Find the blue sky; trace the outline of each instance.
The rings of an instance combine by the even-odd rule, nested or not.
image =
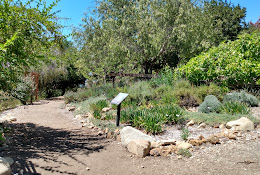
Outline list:
[[[62,33],[66,35],[71,33],[71,27],[77,27],[78,27],[81,22],[81,20],[84,16],[84,14],[87,10],[88,9],[94,8],[95,6],[94,0],[60,0],[60,1],[55,9],[56,10],[61,10],[61,12],[57,14],[61,17],[66,18],[71,18],[68,20],[63,20],[63,24],[70,27],[66,28],[62,30]],[[231,0],[231,2],[235,5],[239,4],[247,9],[246,22],[251,22],[249,21],[255,22],[257,21],[260,15],[260,0]],[[46,0],[46,2],[54,2],[51,0]]]

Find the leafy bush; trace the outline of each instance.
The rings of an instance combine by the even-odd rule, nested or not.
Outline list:
[[[33,80],[33,77],[27,76],[25,77],[19,77],[19,81],[16,86],[16,88],[12,90],[12,96],[16,97],[18,99],[24,104],[26,104],[27,101],[32,94],[35,90],[36,89],[35,84]]]
[[[176,97],[177,101],[177,104],[181,106],[181,107],[184,106],[190,106],[188,107],[197,106],[199,105],[199,99],[194,93],[194,89],[192,88],[181,88],[177,89],[175,88],[173,92],[175,97]]]
[[[191,59],[187,64],[178,69],[178,73],[189,80],[193,83],[197,85],[203,83],[214,82],[223,86],[225,86],[237,88],[237,87],[241,88],[245,84],[251,84],[260,83],[259,76],[260,78],[260,44],[259,46],[260,38],[260,32],[255,32],[251,34],[246,34],[240,35],[240,38],[238,40],[225,42],[221,43],[218,47],[212,47],[209,51]]]
[[[211,84],[209,86],[205,85],[203,85],[196,87],[195,93],[198,98],[199,98],[200,102],[201,103],[207,95],[213,95],[217,97],[218,99],[223,100],[223,94],[227,92],[228,89],[224,89],[220,87],[213,83],[209,83]]]
[[[85,100],[91,96],[91,91],[88,89],[80,89],[79,91],[75,92],[69,91],[65,93],[64,97],[65,103],[77,102],[81,102]]]
[[[248,105],[247,104],[236,101],[227,101],[229,102],[225,102],[222,106],[221,109],[221,113],[232,114],[232,115],[237,114],[248,114],[250,113],[250,109]]]
[[[3,110],[14,108],[19,105],[21,105],[21,104],[20,100],[16,99],[9,94],[5,92],[1,91],[0,92],[0,111],[5,111]]]
[[[146,103],[144,102],[148,101],[152,99],[154,89],[153,89],[148,81],[140,81],[135,83],[128,89],[129,97],[126,97],[130,99],[130,101],[134,101],[138,103],[136,104]]]
[[[245,92],[246,91],[240,91],[242,92],[237,92],[229,93],[224,96],[224,103],[231,101],[232,101],[236,102],[234,101],[245,103],[249,105],[250,106],[254,107],[258,106],[259,100],[254,96]]]
[[[158,77],[154,78],[151,79],[151,82],[153,86],[158,86],[163,84],[164,85],[168,85],[172,86],[174,83],[175,78],[176,76],[174,72],[174,70],[172,70],[169,66],[165,66],[167,67],[163,67],[165,68],[163,69],[158,73]]]
[[[217,98],[213,95],[209,95],[205,97],[204,101],[199,107],[198,111],[204,113],[219,112],[221,107],[221,104]]]

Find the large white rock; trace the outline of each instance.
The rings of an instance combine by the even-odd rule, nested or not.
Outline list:
[[[192,147],[192,144],[185,142],[180,142],[182,143],[178,143],[177,148],[180,149],[188,149]]]
[[[156,140],[150,136],[149,136],[134,128],[129,126],[125,127],[120,131],[121,140],[121,144],[126,147],[128,144],[130,142],[134,140],[147,140],[151,142],[152,142]]]
[[[11,175],[11,169],[9,164],[4,158],[0,157],[0,175]]]
[[[228,122],[226,125],[227,128],[230,129],[234,130],[235,131],[247,131],[254,130],[254,123],[252,121],[245,117],[241,117],[240,119],[233,121]]]
[[[129,142],[127,146],[128,151],[138,156],[139,157],[144,157],[148,155],[149,155],[150,151],[151,144],[150,141],[146,140],[134,140],[130,142]]]

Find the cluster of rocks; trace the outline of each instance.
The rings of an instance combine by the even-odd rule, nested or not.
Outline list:
[[[192,138],[185,141],[177,141],[172,139],[168,140],[156,140],[152,137],[147,135],[140,131],[129,126],[122,129],[120,133],[121,137],[121,142],[124,147],[126,147],[129,152],[134,154],[139,157],[144,157],[148,155],[155,156],[166,156],[170,154],[174,153],[178,155],[180,150],[183,149],[192,151],[192,148],[200,146],[204,144],[220,144],[224,140],[228,139],[229,140],[235,140],[239,137],[243,137],[241,133],[248,131],[254,130],[254,123],[247,118],[243,117],[238,120],[228,122],[226,125],[221,125],[222,130],[220,133],[208,136],[207,138],[201,135],[197,138]],[[191,120],[186,126],[190,126],[195,123]],[[204,125],[200,125],[199,127],[204,127]]]

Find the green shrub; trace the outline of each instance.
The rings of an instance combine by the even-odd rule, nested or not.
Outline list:
[[[221,107],[221,104],[217,98],[213,95],[209,95],[207,96],[206,96],[203,103],[201,104],[200,105],[198,111],[204,113],[206,113],[219,112]]]
[[[158,73],[158,77],[154,78],[151,79],[151,83],[153,87],[155,87],[161,85],[168,85],[173,86],[174,82],[176,76],[173,69],[172,69],[168,66],[166,66],[165,68]]]
[[[1,91],[0,92],[0,111],[3,111],[9,109],[14,108],[19,105],[21,105],[21,104],[20,100],[16,99],[9,94],[5,92]]]
[[[245,92],[246,91],[240,91],[242,92],[237,92],[229,93],[224,96],[224,103],[227,102],[232,101],[236,101],[248,104],[250,106],[254,107],[258,106],[259,100],[254,96]]]
[[[237,114],[248,114],[250,113],[250,109],[248,105],[247,104],[236,101],[227,101],[229,102],[225,102],[222,106],[221,109],[221,113],[232,114],[232,115]]]
[[[148,81],[140,81],[135,83],[129,87],[128,92],[129,96],[126,98],[129,98],[132,102],[134,101],[138,104],[146,103],[148,101],[152,99],[154,88],[153,89]]]
[[[260,82],[259,78],[260,76],[260,44],[258,44],[260,41],[260,32],[255,32],[251,34],[246,34],[240,35],[238,40],[225,42],[221,43],[218,47],[212,47],[209,51],[191,59],[187,64],[183,66],[178,69],[178,73],[193,83],[197,85],[203,83],[214,82],[222,86],[226,86],[236,88],[240,88],[247,84],[254,84]]]
[[[174,89],[173,93],[177,100],[177,104],[181,106],[181,107],[184,106],[192,107],[193,106],[198,106],[199,104],[199,99],[194,93],[194,89],[192,88],[181,88],[177,89]]]
[[[198,98],[199,98],[201,104],[202,101],[203,103],[204,98],[208,95],[213,95],[217,97],[218,99],[223,100],[224,93],[226,93],[228,89],[224,89],[220,87],[213,83],[210,83],[209,87],[208,85],[203,85],[196,87],[195,93]]]
[[[15,89],[13,89],[11,93],[12,95],[13,96],[18,99],[24,104],[26,104],[27,101],[31,96],[35,90],[36,89],[35,84],[33,78],[34,77],[27,76],[25,77],[19,77],[19,82],[17,84]]]
[[[179,150],[178,151],[178,155],[181,155],[188,158],[192,157],[192,156],[191,152],[187,149],[181,149]]]

